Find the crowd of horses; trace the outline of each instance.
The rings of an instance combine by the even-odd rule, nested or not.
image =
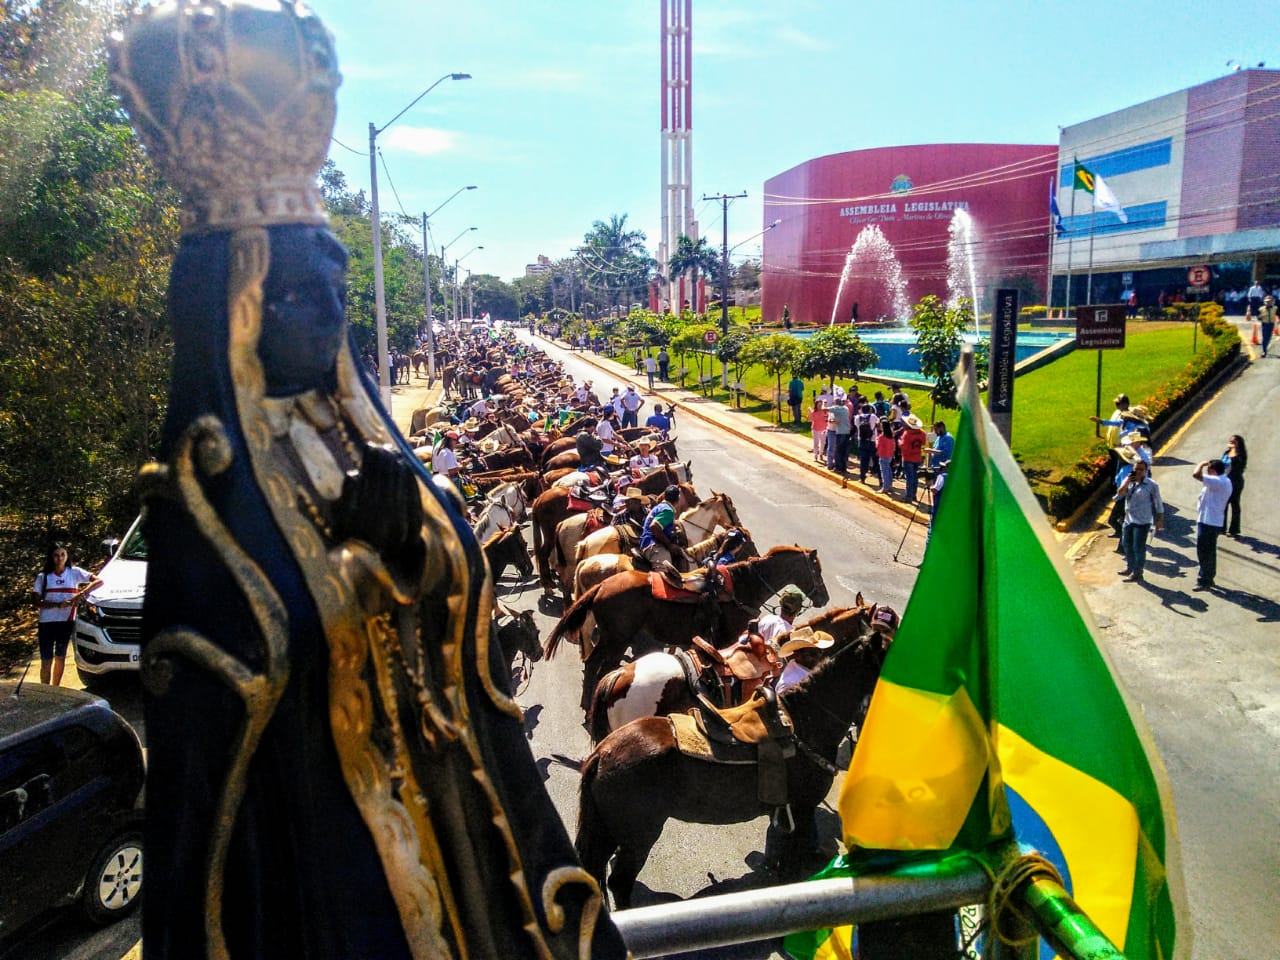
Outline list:
[[[563,614],[541,648],[531,612],[499,609],[497,631],[516,686],[536,662],[574,644],[582,665],[581,708],[596,748],[582,764],[577,849],[588,871],[609,888],[618,906],[628,905],[635,879],[668,819],[711,824],[742,822],[769,814],[779,839],[776,866],[784,876],[800,870],[817,843],[813,815],[834,781],[836,750],[861,719],[890,637],[872,628],[876,609],[859,595],[853,606],[829,609],[795,625],[832,636],[824,663],[801,683],[773,696],[767,680],[747,702],[727,706],[713,668],[725,672],[752,624],[785,587],[799,588],[816,609],[829,603],[817,549],[781,544],[759,553],[728,494],[714,492],[703,500],[693,483],[692,464],[679,462],[675,441],[646,426],[619,431],[617,449],[623,453],[648,434],[663,464],[649,471],[635,471],[619,456],[607,478],[580,473],[575,435],[596,428],[599,400],[591,394],[579,402],[558,363],[516,339],[492,337],[486,332],[473,340],[442,344],[482,382],[486,411],[478,418],[454,383],[438,406],[414,412],[410,440],[426,453],[441,430],[468,428],[458,454],[475,530],[497,587],[524,590],[537,583],[547,604],[561,594]],[[747,548],[709,579],[696,570],[678,587],[659,571],[651,571],[634,548],[645,512],[674,483],[680,491],[677,533],[693,560],[716,556],[728,532],[743,529]],[[777,672],[773,654],[759,669]],[[521,527],[532,528],[532,549]]]

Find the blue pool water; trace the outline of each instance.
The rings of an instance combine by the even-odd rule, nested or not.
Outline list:
[[[873,375],[899,373],[919,374],[918,356],[910,350],[916,346],[917,338],[911,330],[869,330],[858,334],[861,340],[873,348],[879,356],[879,362],[876,367],[865,372]],[[1020,362],[1059,342],[1071,338],[1071,334],[1050,332],[1020,330],[1017,335],[1016,352],[1016,362]],[[815,330],[793,331],[791,335],[804,339],[812,335]],[[976,339],[971,332],[964,336],[970,344]]]

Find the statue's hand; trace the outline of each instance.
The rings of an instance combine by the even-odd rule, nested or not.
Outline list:
[[[399,559],[405,549],[420,540],[423,516],[417,477],[394,449],[381,446],[369,446],[364,452],[361,470],[348,472],[344,482],[342,495],[336,507],[334,528],[338,539],[354,538],[364,540],[390,559]]]

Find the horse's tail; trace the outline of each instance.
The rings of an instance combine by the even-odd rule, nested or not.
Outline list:
[[[614,690],[623,673],[623,668],[619,667],[606,674],[596,685],[588,712],[587,723],[589,734],[593,744],[597,744],[610,733],[608,711],[613,699]]]
[[[605,889],[605,875],[608,862],[618,846],[603,821],[601,811],[593,792],[599,765],[599,755],[594,751],[583,763],[580,782],[578,816],[575,848],[579,859],[583,866],[596,880],[601,890]]]
[[[600,587],[599,583],[571,605],[561,618],[549,636],[544,652],[545,658],[550,660],[554,655],[563,636],[569,632],[580,629],[590,611]]]
[[[560,526],[558,525],[555,532],[555,542],[554,547],[557,569],[564,570],[567,564],[563,543],[563,534]]]

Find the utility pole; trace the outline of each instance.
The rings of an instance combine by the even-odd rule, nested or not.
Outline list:
[[[428,383],[429,387],[434,384],[435,374],[435,347],[434,326],[432,312],[432,293],[431,289],[429,257],[431,252],[428,240],[428,214],[424,211],[422,215],[422,245],[424,265],[425,309],[428,359]]]
[[[722,205],[722,251],[721,274],[721,338],[727,336],[729,323],[728,308],[728,256],[729,252],[727,230],[727,211],[729,203],[732,199],[744,198],[748,195],[744,192],[734,195],[703,195],[702,200],[719,200]],[[728,390],[727,361],[722,358],[722,388]],[[698,294],[694,291],[695,300]]]

